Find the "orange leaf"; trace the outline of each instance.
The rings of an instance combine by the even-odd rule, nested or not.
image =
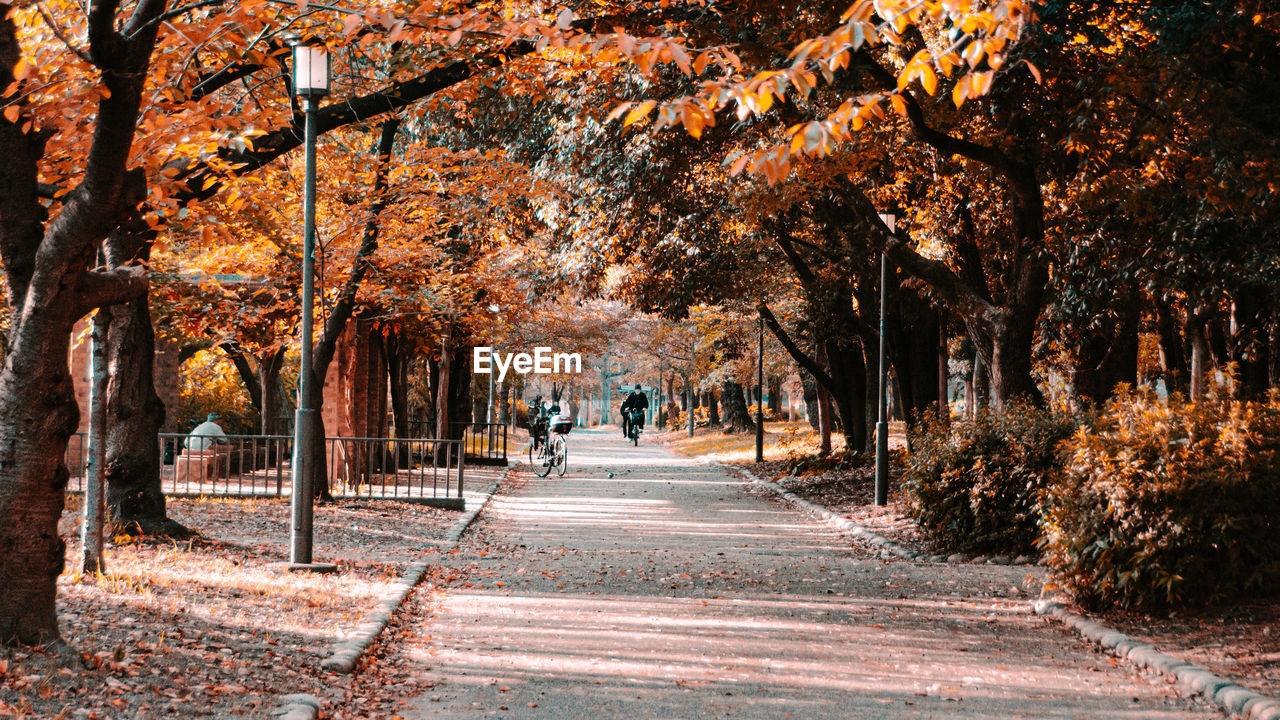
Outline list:
[[[634,107],[627,115],[624,121],[624,126],[628,126],[646,118],[656,104],[654,100],[647,100]]]
[[[937,86],[937,77],[932,67],[928,65],[923,65],[921,71],[921,82],[922,86],[928,94],[932,96],[936,94]]]
[[[1041,74],[1038,68],[1033,64],[1031,62],[1024,59],[1023,61],[1027,66],[1029,70],[1035,79],[1037,83],[1042,82]]]

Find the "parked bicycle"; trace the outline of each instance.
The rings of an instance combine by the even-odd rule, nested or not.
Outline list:
[[[567,444],[565,436],[572,428],[571,418],[561,415],[549,418],[537,418],[532,424],[530,431],[531,440],[528,452],[530,465],[539,477],[546,477],[554,468],[559,476],[564,476],[567,464]]]

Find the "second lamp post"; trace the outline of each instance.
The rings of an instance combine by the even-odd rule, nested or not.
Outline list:
[[[889,470],[887,415],[886,401],[887,389],[886,314],[888,274],[887,250],[882,252],[881,262],[879,332],[878,412],[875,436],[875,470],[874,501],[877,506],[887,505]],[[891,237],[896,231],[896,215],[892,213],[882,213],[879,217],[888,229]]]

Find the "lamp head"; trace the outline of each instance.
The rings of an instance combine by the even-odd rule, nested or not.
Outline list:
[[[880,213],[879,216],[881,220],[888,228],[891,234],[896,232],[896,226],[897,214],[892,212],[888,212],[886,213]]]
[[[304,41],[293,44],[293,65],[294,91],[297,96],[306,98],[317,99],[329,94],[330,82],[329,74],[330,64],[327,48],[322,44]]]

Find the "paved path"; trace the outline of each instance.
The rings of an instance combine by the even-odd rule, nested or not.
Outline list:
[[[411,658],[437,686],[404,709],[406,718],[626,719],[691,718],[1039,718],[1221,718],[1080,644],[1074,636],[1026,613],[1016,588],[1026,569],[986,566],[950,566],[881,561],[809,517],[745,490],[742,481],[649,444],[633,449],[611,433],[575,431],[570,438],[570,472],[564,477],[519,481],[492,506],[467,552],[476,565],[469,586],[450,592]]]

